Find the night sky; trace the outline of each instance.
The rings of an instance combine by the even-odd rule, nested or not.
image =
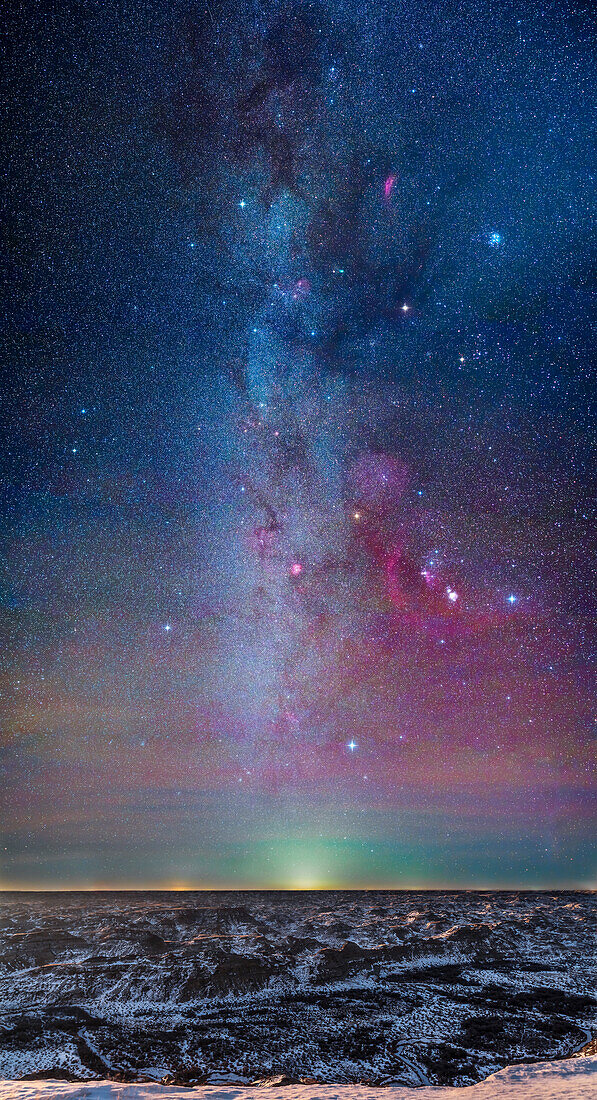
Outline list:
[[[594,420],[591,408],[597,291],[595,235],[595,23],[590,4],[419,0],[326,0],[300,5],[249,0],[188,4],[159,0],[78,3],[12,4],[4,31],[8,54],[8,154],[4,160],[2,484],[2,739],[0,743],[1,885],[6,886],[566,886],[594,882],[592,774],[596,725],[594,698]]]

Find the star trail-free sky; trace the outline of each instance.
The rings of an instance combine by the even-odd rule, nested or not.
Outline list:
[[[594,699],[594,430],[591,363],[595,334],[595,23],[590,4],[370,1],[175,3],[159,0],[81,4],[12,5],[5,27],[10,126],[4,167],[2,581],[1,885],[9,886],[178,885],[235,886],[587,885],[593,878],[591,801],[596,722]]]

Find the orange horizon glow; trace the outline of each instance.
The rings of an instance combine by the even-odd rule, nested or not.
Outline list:
[[[433,892],[442,891],[454,893],[463,892],[548,892],[553,893],[570,891],[592,893],[597,892],[597,883],[573,882],[555,887],[548,884],[528,886],[523,883],[505,882],[501,883],[457,885],[440,882],[430,885],[428,881],[423,885],[414,882],[407,885],[387,883],[360,885],[346,885],[339,881],[328,884],[302,886],[289,884],[247,885],[213,885],[206,883],[183,883],[166,880],[158,883],[154,882],[128,885],[103,882],[69,885],[42,885],[38,883],[18,884],[0,883],[0,894],[13,892],[40,893],[148,892],[207,892],[236,893],[256,892],[299,893],[340,891],[345,892]]]

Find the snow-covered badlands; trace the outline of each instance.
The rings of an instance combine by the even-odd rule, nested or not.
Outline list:
[[[540,1071],[507,1067],[551,1062],[561,1096],[568,1075],[574,1075],[573,1093],[578,1097],[588,1060],[559,1061],[588,1046],[597,1028],[594,922],[597,916],[597,895],[588,892],[384,892],[3,894],[0,899],[0,1078],[31,1081],[12,1095],[61,1095],[62,1084],[30,1084],[39,1081],[72,1081],[72,1095],[141,1095],[133,1090],[145,1082],[206,1089],[205,1095],[238,1099],[265,1079],[285,1075],[284,1100],[342,1097],[380,1086],[398,1096],[414,1087],[422,1100],[431,1085],[504,1089],[514,1073],[532,1081]],[[95,1094],[90,1082],[123,1081]]]

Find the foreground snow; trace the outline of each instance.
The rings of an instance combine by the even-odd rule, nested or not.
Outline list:
[[[450,1087],[426,1087],[415,1089],[405,1087],[371,1088],[358,1085],[348,1086],[316,1085],[266,1086],[268,1100],[461,1100],[546,1100],[594,1100],[597,1095],[597,1055],[557,1062],[508,1067],[475,1085],[457,1089]],[[228,1086],[201,1086],[190,1089],[152,1084],[122,1084],[109,1082],[71,1083],[52,1081],[0,1081],[0,1100],[116,1100],[165,1100],[188,1097],[198,1100],[255,1100],[255,1088]]]

